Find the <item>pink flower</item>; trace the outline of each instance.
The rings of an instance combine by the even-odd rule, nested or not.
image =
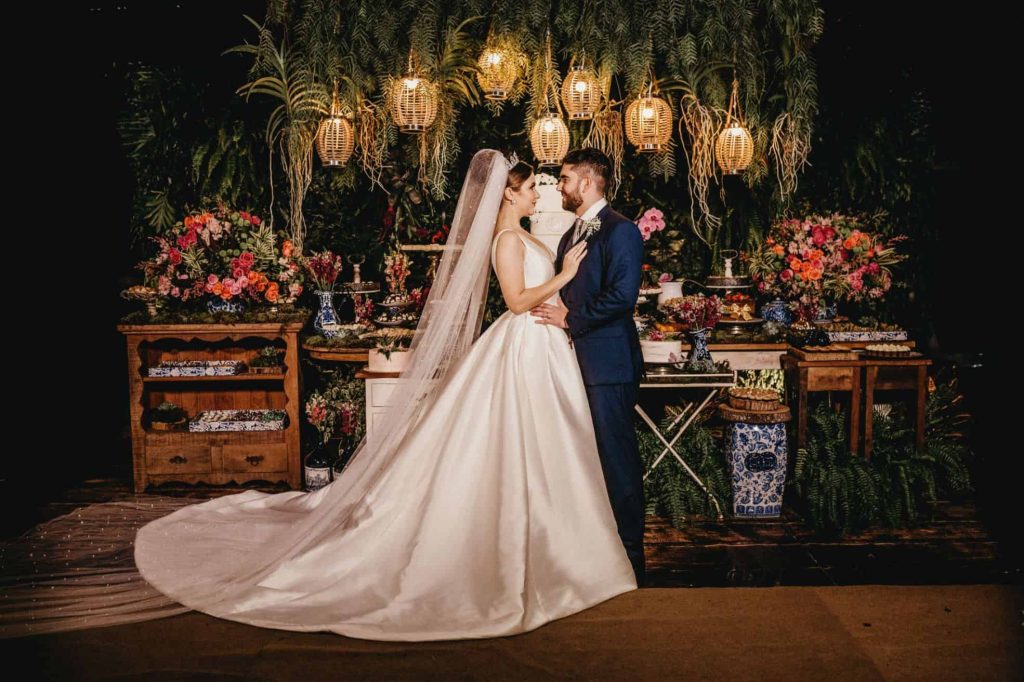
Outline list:
[[[232,283],[229,290],[232,295],[238,295],[242,293],[242,287],[237,281]]]
[[[660,275],[658,279],[659,284],[671,281],[673,277],[671,273],[664,272]]]
[[[161,276],[158,281],[158,290],[161,295],[168,295],[171,289],[171,282],[169,277],[165,276]]]
[[[231,267],[233,271],[242,268],[242,264],[240,259],[236,257],[231,260]]]
[[[215,274],[210,274],[207,279],[207,283],[211,285],[215,284],[219,281],[219,277]]]
[[[241,267],[235,267],[232,274],[236,280],[241,279],[246,276],[245,270]]]
[[[252,224],[257,226],[261,224],[261,220],[258,216],[254,215],[250,216],[250,221]]]
[[[241,263],[247,268],[253,264],[254,260],[254,255],[250,252],[246,251],[241,254],[240,259]]]
[[[815,226],[812,232],[812,239],[813,243],[817,246],[821,246],[826,242],[826,238],[824,230],[819,226]]]
[[[288,290],[291,298],[296,298],[302,294],[303,288],[301,284],[297,283],[289,284]]]
[[[174,286],[171,290],[170,295],[174,297],[180,297],[181,292],[179,288]]]

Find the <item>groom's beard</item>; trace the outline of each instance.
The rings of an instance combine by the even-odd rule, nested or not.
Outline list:
[[[583,201],[582,196],[578,193],[574,194],[564,193],[562,195],[562,205],[564,210],[574,212],[582,205]]]

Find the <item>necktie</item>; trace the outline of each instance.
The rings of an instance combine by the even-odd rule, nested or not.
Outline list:
[[[583,221],[582,217],[577,217],[574,223],[574,229],[573,236],[571,241],[571,245],[575,245],[579,240],[581,236],[583,227]]]

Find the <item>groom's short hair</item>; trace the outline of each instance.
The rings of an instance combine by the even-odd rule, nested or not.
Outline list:
[[[603,194],[611,181],[612,173],[612,166],[609,157],[597,148],[582,148],[570,151],[563,159],[563,164],[569,164],[590,174],[596,181],[598,190]]]

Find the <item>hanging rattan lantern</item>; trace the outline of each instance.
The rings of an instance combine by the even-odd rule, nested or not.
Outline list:
[[[716,158],[723,174],[733,175],[738,174],[748,168],[752,160],[754,147],[752,137],[749,131],[743,124],[739,109],[738,96],[738,81],[734,79],[730,104],[725,127],[718,136],[715,147]]]
[[[413,133],[422,133],[432,124],[437,114],[438,106],[438,92],[435,84],[420,74],[413,66],[412,56],[410,56],[409,72],[403,77],[393,81],[391,89],[391,113],[396,124],[402,132]]]
[[[670,140],[673,120],[671,108],[666,100],[653,94],[649,89],[647,96],[639,97],[628,106],[625,115],[625,129],[627,137],[639,152],[651,153],[663,151]]]
[[[488,45],[484,50],[478,61],[478,80],[487,99],[497,101],[504,101],[514,85],[519,71],[517,55],[511,50],[497,45]]]
[[[562,102],[570,120],[588,120],[592,119],[600,104],[602,96],[602,88],[600,80],[593,70],[582,64],[573,67],[562,85]]]
[[[344,166],[352,155],[354,147],[354,132],[352,124],[343,114],[339,100],[337,83],[335,83],[330,115],[320,123],[316,136],[316,149],[324,167],[337,168]]]
[[[561,164],[562,160],[568,151],[569,143],[569,132],[567,126],[558,114],[554,112],[548,112],[534,123],[530,136],[531,146],[540,166],[556,166]]]

